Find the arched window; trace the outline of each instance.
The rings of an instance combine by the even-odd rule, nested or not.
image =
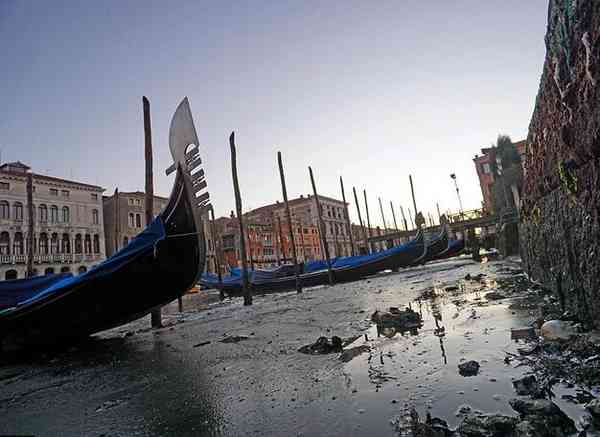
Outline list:
[[[69,266],[62,266],[60,272],[63,273],[69,273],[71,270]]]
[[[3,219],[9,219],[10,217],[10,207],[8,202],[6,201],[0,201],[0,218]]]
[[[81,274],[86,272],[87,271],[87,267],[82,265],[78,269],[78,273]]]
[[[128,218],[129,216],[129,227],[135,227],[134,219],[134,215],[133,213],[129,213]]]
[[[21,232],[17,232],[14,234],[13,247],[13,254],[18,255],[23,255],[24,253],[24,244],[23,235]]]
[[[10,237],[8,232],[4,232],[0,233],[0,254],[5,255],[9,255],[10,253]]]
[[[141,222],[141,216],[140,214],[136,214],[135,216],[136,222],[136,226],[137,228],[141,228],[142,227]]]
[[[57,233],[53,233],[51,236],[50,245],[50,253],[53,254],[57,254],[59,250],[59,244],[58,235]]]
[[[44,204],[43,204],[39,206],[39,218],[40,222],[47,222],[48,220],[48,210],[46,205]]]
[[[90,254],[92,253],[92,249],[91,236],[88,234],[85,235],[84,244],[84,249],[86,254]]]
[[[75,252],[74,250],[75,254],[81,254],[82,252],[82,238],[81,234],[77,234],[75,238],[75,244],[74,242],[75,248],[74,246]]]
[[[8,280],[13,280],[17,279],[18,274],[16,270],[12,269],[5,272],[5,279]]]
[[[93,237],[93,252],[96,254],[100,253],[100,244],[99,235],[97,234],[96,233]]]
[[[50,209],[50,219],[51,223],[58,223],[58,208],[56,205],[52,205]]]
[[[66,206],[65,205],[62,209],[62,221],[65,223],[69,223],[70,221],[70,211],[68,207]]]
[[[46,267],[44,274],[47,275],[54,274],[55,272],[54,268],[50,267],[48,267],[47,269]]]
[[[70,237],[69,234],[65,233],[62,235],[61,244],[61,252],[63,253],[67,253],[67,254],[71,253],[70,241]]]
[[[123,247],[127,246],[129,242],[129,240],[127,236],[126,235],[123,239]]]
[[[45,233],[41,233],[39,237],[39,253],[43,255],[49,254],[48,253],[48,235]]]
[[[23,204],[20,202],[15,202],[14,205],[14,219],[17,220],[22,221],[23,219]]]
[[[99,213],[97,209],[93,209],[92,212],[92,223],[95,224],[99,224]]]

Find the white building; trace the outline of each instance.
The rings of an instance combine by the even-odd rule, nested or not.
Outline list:
[[[105,249],[102,204],[103,188],[96,186],[33,173],[33,199],[34,213],[33,266],[35,275],[64,272],[81,273],[96,265],[105,258]],[[29,167],[20,162],[2,164],[0,168],[0,279],[25,278],[27,269],[28,239],[27,176]]]

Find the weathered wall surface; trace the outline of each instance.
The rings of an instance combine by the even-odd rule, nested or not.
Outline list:
[[[554,289],[566,308],[576,312],[600,327],[600,209],[600,0],[550,0],[546,41],[547,52],[535,108],[529,129],[521,229],[521,250],[525,267],[533,278]]]

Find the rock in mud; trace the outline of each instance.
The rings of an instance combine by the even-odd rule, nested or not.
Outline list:
[[[524,396],[541,397],[542,394],[537,380],[534,375],[530,375],[513,381],[513,385],[518,395]]]
[[[346,363],[350,361],[356,357],[362,354],[370,351],[370,347],[367,345],[360,345],[343,351],[342,352],[339,358],[342,362]]]
[[[600,399],[596,399],[598,398],[592,400],[585,405],[586,410],[591,414],[593,418],[596,422],[600,422]]]
[[[457,429],[458,436],[466,437],[479,437],[512,436],[518,420],[516,418],[499,414],[494,414],[490,415],[467,416],[461,423]]]
[[[557,320],[552,320],[544,323],[541,328],[541,336],[546,340],[552,341],[559,340],[569,340],[572,336],[577,334],[576,330],[572,322]]]
[[[479,363],[476,361],[472,360],[458,365],[459,371],[459,373],[463,376],[472,376],[477,375],[480,367]]]
[[[523,432],[527,431],[529,434],[525,433],[517,434],[519,436],[525,436],[529,435],[536,436],[546,436],[551,437],[568,436],[575,433],[576,429],[573,420],[568,417],[557,405],[550,401],[545,399],[538,399],[534,400],[526,399],[512,399],[509,403],[514,410],[518,412],[522,420],[528,423],[521,426]]]

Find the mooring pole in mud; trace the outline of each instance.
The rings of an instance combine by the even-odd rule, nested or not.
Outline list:
[[[296,287],[297,293],[301,293],[302,289],[300,281],[300,266],[298,262],[297,254],[290,210],[287,193],[284,171],[282,161],[282,156],[280,151],[277,151],[277,157],[279,170],[283,197],[284,200],[288,226],[289,228],[289,235],[292,247],[292,255],[295,268],[295,273]]]
[[[275,220],[276,222],[275,214],[273,211],[271,214],[272,229],[274,237],[274,244],[275,252],[277,263],[277,265],[281,265],[280,254],[280,248],[278,247],[279,243],[277,230],[275,226]]]
[[[382,204],[381,198],[379,197],[378,196],[378,200],[383,223],[383,234],[385,235],[387,232],[387,226],[383,209]]]
[[[284,245],[283,238],[281,222],[280,216],[278,214],[277,218],[279,234],[279,239],[282,257],[282,261],[285,265],[286,257],[286,253]]]
[[[367,236],[365,228],[361,215],[360,207],[355,187],[353,187],[353,192],[359,220],[359,222],[362,232],[365,244],[365,249],[369,254],[370,252],[369,250]]]
[[[115,190],[113,198],[114,200],[114,208],[115,212],[114,217],[114,249],[113,253],[119,251],[119,220],[120,216],[119,207],[120,209],[119,200],[119,192],[118,187]]]
[[[411,189],[411,193],[413,202],[414,212],[415,222],[418,215],[415,196],[414,191],[414,187],[412,177],[412,175],[409,175],[409,180]],[[418,224],[417,223],[417,227],[420,228],[420,225]]]
[[[153,189],[153,161],[150,105],[149,101],[144,95],[142,99],[143,103],[144,137],[145,147],[145,212],[147,226],[153,221],[153,202],[154,198]],[[161,308],[159,307],[151,312],[151,326],[154,328],[158,328],[162,327]],[[178,298],[179,303],[181,298]]]
[[[344,204],[346,223],[347,229],[349,234],[351,249],[351,255],[354,256],[356,255],[354,240],[353,238],[351,226],[349,215],[348,207],[348,203],[346,202],[345,193],[342,176],[340,176],[340,182],[343,202]]]
[[[395,218],[395,213],[392,200],[391,202],[390,200],[390,204],[393,220],[394,226],[396,231],[399,231],[397,224],[396,217]]]
[[[408,231],[408,225],[404,212],[402,205],[400,205],[400,209],[402,218],[403,219],[404,227],[405,231]]]
[[[215,268],[218,278],[218,282],[222,287],[222,278],[220,256],[220,238],[216,232],[214,209],[211,204],[210,211],[210,227],[213,240],[213,244],[215,255]],[[220,287],[219,292],[221,301],[226,297],[222,289]]]
[[[33,277],[33,269],[34,247],[34,222],[33,189],[33,175],[30,171],[27,175],[27,183],[26,187],[27,193],[28,222],[27,243],[27,268],[26,277]]]
[[[321,206],[317,192],[316,185],[314,179],[312,168],[309,166],[308,168],[316,204],[317,210],[318,219],[319,231],[322,241],[324,251],[328,268],[328,276],[329,284],[333,286],[333,277],[329,252],[329,250],[325,234],[324,224],[322,216],[322,211]]]
[[[367,198],[366,189],[363,190],[365,205],[366,210],[367,228],[368,238],[371,238],[371,228],[369,211]],[[371,242],[369,242],[370,250],[370,252],[373,252],[373,246]]]
[[[304,233],[304,227],[302,223],[301,222],[299,223],[300,227],[300,237],[301,243],[300,241],[302,252],[302,262],[304,263],[306,260],[305,244]]]
[[[244,305],[252,305],[252,295],[248,281],[246,244],[242,213],[242,203],[238,181],[236,156],[235,135],[233,131],[229,138],[231,157],[232,175],[237,215],[240,232],[240,252],[242,264],[242,288],[244,299]]]

